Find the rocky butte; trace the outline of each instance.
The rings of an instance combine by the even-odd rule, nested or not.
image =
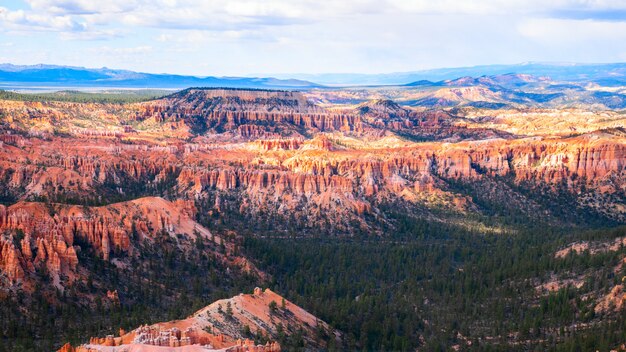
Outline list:
[[[289,335],[298,330],[307,338],[309,347],[322,348],[328,347],[319,345],[315,337],[320,329],[332,335],[338,340],[342,337],[338,332],[334,331],[325,323],[301,308],[268,289],[256,288],[252,294],[241,294],[231,298],[217,301],[195,313],[186,319],[141,326],[129,332],[120,331],[120,336],[92,337],[88,344],[73,347],[67,343],[58,352],[123,352],[136,351],[151,352],[164,351],[179,352],[212,351],[243,352],[281,352],[281,345],[274,340],[281,333]],[[256,344],[252,339],[252,331],[268,340],[262,344]]]

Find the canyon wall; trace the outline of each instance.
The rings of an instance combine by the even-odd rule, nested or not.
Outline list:
[[[147,197],[131,201],[98,207],[75,206],[50,203],[20,202],[8,207],[0,205],[0,232],[5,232],[0,238],[0,272],[4,274],[11,285],[21,283],[28,289],[28,282],[37,268],[45,268],[60,288],[80,276],[77,269],[79,263],[77,252],[89,248],[104,260],[109,261],[117,257],[121,258],[138,254],[137,244],[146,241],[152,241],[154,237],[163,234],[178,238],[177,243],[182,249],[193,244],[196,237],[201,237],[206,241],[225,246],[226,253],[212,253],[218,259],[229,265],[241,266],[255,276],[255,269],[245,259],[230,255],[234,246],[197,223],[193,220],[196,210],[193,202],[185,201],[170,202],[158,197]]]

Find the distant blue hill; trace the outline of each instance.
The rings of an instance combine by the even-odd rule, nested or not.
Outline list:
[[[52,88],[65,87],[116,88],[163,88],[178,89],[193,86],[215,87],[283,89],[301,89],[319,87],[319,85],[308,81],[293,79],[232,77],[201,77],[167,74],[154,74],[104,68],[94,69],[78,67],[47,65],[38,65],[26,66],[7,64],[0,64],[0,89],[9,88],[48,87]]]
[[[22,65],[0,64],[0,89],[41,87],[58,88],[151,88],[178,89],[190,87],[216,87],[278,89],[307,89],[328,86],[402,85],[415,87],[419,86],[442,85],[446,81],[463,78],[466,83],[468,78],[481,78],[474,83],[486,84],[485,77],[518,75],[525,74],[537,77],[549,77],[552,81],[569,82],[591,82],[606,86],[626,86],[626,63],[592,64],[556,63],[531,63],[508,65],[490,65],[454,68],[449,68],[382,74],[334,73],[318,74],[277,74],[272,77],[202,77],[168,74],[155,74],[105,68],[94,69],[81,67],[46,65]]]
[[[444,68],[418,71],[381,74],[332,73],[318,74],[280,74],[272,75],[278,78],[283,78],[287,77],[317,82],[324,85],[406,85],[410,84],[414,86],[428,85],[427,81],[436,82],[455,79],[461,77],[475,77],[511,74],[527,74],[539,77],[548,77],[556,81],[581,82],[594,82],[605,86],[620,85],[626,85],[626,63],[590,64],[562,63],[539,63],[531,62],[522,64],[506,65],[489,65],[453,68]]]

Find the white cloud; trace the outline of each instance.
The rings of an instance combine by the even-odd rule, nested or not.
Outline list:
[[[437,1],[425,0],[389,0],[390,3],[397,8],[414,13],[441,14],[495,15],[549,14],[553,14],[561,12],[570,13],[578,11],[587,11],[622,10],[626,10],[626,1],[622,0],[441,0]]]
[[[128,55],[145,54],[149,53],[154,49],[150,46],[144,45],[146,46],[128,47],[114,47],[104,46],[96,48],[92,48],[91,51],[97,54],[114,55]]]
[[[132,11],[138,8],[141,2],[134,0],[110,0],[104,1],[82,0],[26,0],[26,1],[34,11],[63,15],[83,15],[90,14],[119,13]]]
[[[534,18],[522,21],[518,27],[520,33],[526,37],[536,41],[548,44],[552,43],[565,44],[579,44],[594,40],[604,42],[622,39],[626,39],[626,22],[617,22],[586,20],[556,19],[550,18]],[[583,46],[580,50],[584,50]]]
[[[23,11],[24,10],[11,11],[5,8],[0,7],[0,23],[4,24],[6,28],[16,30],[41,31],[46,31],[50,30],[57,31],[77,31],[84,30],[86,27],[85,23],[82,23],[69,16],[47,16],[43,14]]]
[[[384,72],[448,66],[529,61],[619,60],[626,51],[626,0],[319,0],[22,0],[28,5],[26,10],[10,10],[0,7],[0,41],[11,41],[24,50],[2,55],[15,55],[15,61],[32,61],[46,46],[49,59],[59,63],[109,66],[161,72],[165,71],[201,74],[234,74],[248,72],[300,72],[347,71]],[[28,36],[27,40],[13,41],[10,37],[17,34]],[[101,40],[97,44],[85,43],[85,40]]]
[[[61,32],[94,32],[93,38],[102,38],[107,34],[101,27],[146,27],[164,29],[225,31],[254,30],[268,27],[323,22],[366,15],[387,16],[391,17],[405,14],[424,15],[452,15],[456,14],[473,15],[531,15],[535,17],[610,17],[614,20],[626,20],[626,0],[438,0],[345,0],[339,1],[307,0],[121,0],[95,1],[91,0],[26,0],[31,10],[10,11],[6,9],[0,10],[0,26],[23,31],[37,31],[50,29]]]

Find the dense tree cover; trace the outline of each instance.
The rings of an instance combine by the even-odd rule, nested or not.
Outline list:
[[[137,90],[121,91],[117,90],[97,92],[92,93],[88,92],[67,90],[55,92],[35,93],[19,93],[10,91],[0,90],[0,100],[28,101],[43,102],[55,101],[66,102],[89,103],[113,103],[118,104],[140,102],[159,98],[168,94],[168,91],[158,90]]]
[[[554,257],[554,252],[563,242],[578,239],[608,239],[626,235],[626,229],[597,230],[574,234],[551,231],[520,232],[514,235],[479,235],[450,228],[447,232],[415,233],[415,240],[406,240],[406,235],[395,241],[391,238],[379,241],[312,239],[246,239],[245,249],[273,274],[273,288],[344,332],[344,343],[339,349],[364,350],[411,350],[418,346],[431,350],[448,350],[452,345],[459,344],[465,349],[492,350],[569,350],[570,346],[593,346],[604,350],[626,340],[623,318],[618,316],[596,316],[593,311],[594,302],[580,300],[586,294],[602,293],[620,281],[623,274],[614,275],[613,268],[625,254],[624,250],[591,256],[587,254],[558,259]],[[552,294],[540,295],[534,288],[553,274],[566,276],[573,273],[586,273],[588,282],[581,288],[566,287]],[[578,323],[590,323],[594,329],[577,328]]]
[[[487,177],[478,180],[446,179],[446,183],[452,191],[471,196],[472,202],[480,208],[483,216],[478,219],[488,225],[509,225],[516,227],[528,228],[528,226],[541,228],[545,226],[560,228],[575,226],[584,228],[616,226],[620,223],[589,207],[580,207],[578,199],[586,194],[584,187],[573,193],[566,183],[549,185],[540,183],[527,181],[517,182],[512,175],[507,176]],[[613,196],[622,198],[626,195],[619,192]]]

